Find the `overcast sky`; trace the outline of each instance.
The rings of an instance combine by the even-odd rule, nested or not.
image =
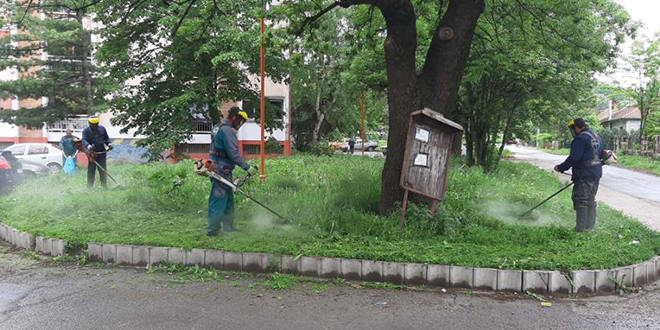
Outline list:
[[[614,0],[623,6],[629,13],[633,21],[641,21],[644,25],[638,32],[638,37],[643,36],[650,37],[657,32],[660,32],[660,0]],[[629,86],[632,82],[630,73],[625,72],[620,64],[615,73],[605,76],[598,75],[597,80],[610,84],[617,82],[623,86]],[[629,39],[622,47],[623,54],[630,54],[630,50],[632,43]]]

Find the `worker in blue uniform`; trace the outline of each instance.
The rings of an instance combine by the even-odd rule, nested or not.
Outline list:
[[[98,169],[101,184],[103,188],[107,188],[107,172],[106,153],[113,148],[107,132],[105,128],[99,124],[99,118],[94,116],[88,119],[89,127],[83,130],[82,137],[82,143],[90,160],[88,165],[87,180],[88,188],[93,188],[95,180],[95,174]]]
[[[232,182],[232,173],[235,166],[238,166],[252,175],[258,171],[257,166],[251,166],[239,155],[237,133],[238,129],[248,120],[248,114],[237,107],[232,107],[226,117],[222,121],[218,129],[212,134],[211,159],[214,163],[213,170],[224,178]],[[222,231],[229,232],[233,230],[234,212],[234,193],[232,189],[223,185],[219,182],[215,180],[211,180],[212,184],[209,200],[207,236],[215,236],[219,233],[220,222],[222,222]]]
[[[570,121],[568,126],[574,138],[571,144],[570,155],[562,164],[555,166],[555,171],[563,173],[572,167],[572,180],[574,184],[572,195],[573,205],[576,212],[576,224],[575,231],[580,232],[591,230],[595,226],[596,220],[596,211],[597,203],[595,199],[599,186],[599,182],[602,175],[603,143],[601,138],[594,132],[589,129],[583,118],[577,118]]]

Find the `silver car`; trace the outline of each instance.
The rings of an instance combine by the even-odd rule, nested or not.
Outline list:
[[[24,164],[33,164],[45,166],[53,173],[58,172],[62,169],[63,163],[63,152],[58,148],[46,143],[21,143],[19,144],[15,144],[3,150],[11,151],[13,156],[19,159]]]

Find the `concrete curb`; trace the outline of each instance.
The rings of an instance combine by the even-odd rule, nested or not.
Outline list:
[[[557,271],[527,271],[425,264],[305,256],[297,257],[286,255],[278,256],[261,253],[236,252],[202,249],[183,250],[178,248],[92,243],[87,244],[88,260],[93,261],[126,265],[145,266],[149,264],[159,264],[176,263],[188,265],[197,265],[222,270],[260,273],[277,271],[287,273],[314,277],[383,282],[398,284],[417,285],[498,291],[503,292],[531,292],[543,294],[558,294],[605,292],[613,292],[624,287],[641,287],[660,280],[660,256],[638,264],[606,270],[587,270],[571,271],[567,276]],[[8,242],[13,246],[52,256],[63,256],[66,250],[67,242],[61,239],[38,237],[19,231],[0,222],[0,239]]]

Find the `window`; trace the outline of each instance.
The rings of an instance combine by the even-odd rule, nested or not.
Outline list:
[[[283,120],[284,116],[283,105],[284,107],[284,100],[282,99],[268,99],[269,104],[272,111],[275,111],[277,120]]]
[[[12,152],[12,155],[17,156],[24,155],[26,146],[24,145],[20,145],[22,146],[14,146],[6,149]]]
[[[256,118],[256,115],[254,106],[252,100],[244,100],[242,110],[246,112],[248,114],[248,118]]]
[[[47,146],[37,145],[30,145],[28,151],[28,155],[37,155],[48,154],[49,152],[48,148]]]
[[[266,105],[265,111],[269,112],[274,111],[276,115],[277,120],[283,120],[284,114],[284,99],[267,99],[268,103]],[[243,102],[242,110],[246,112],[249,118],[257,118],[257,112],[260,111],[260,101],[254,101],[250,99],[245,99]],[[266,117],[269,118],[268,114]]]

